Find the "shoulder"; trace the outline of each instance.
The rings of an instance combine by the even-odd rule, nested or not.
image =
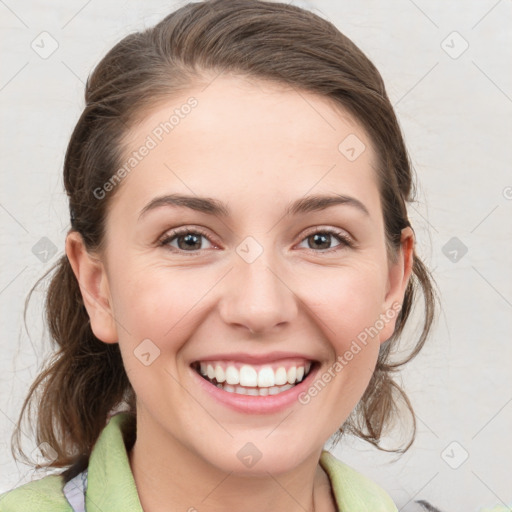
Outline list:
[[[397,512],[397,507],[387,492],[379,485],[335,457],[330,452],[323,450],[320,461],[322,466],[329,476],[334,497],[340,510],[351,512]]]
[[[0,495],[0,512],[32,512],[37,510],[39,512],[73,512],[64,495],[63,490],[64,481],[61,475],[53,474],[31,482],[27,483]]]

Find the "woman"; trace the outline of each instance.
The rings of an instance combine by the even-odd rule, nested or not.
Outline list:
[[[22,510],[225,511],[395,511],[396,507],[385,490],[322,449],[328,439],[352,433],[378,447],[382,434],[396,419],[400,398],[413,412],[406,395],[392,379],[392,372],[420,352],[433,322],[435,301],[430,275],[416,253],[406,205],[412,198],[412,172],[400,129],[379,72],[357,47],[328,22],[293,5],[253,0],[216,0],[185,5],[148,30],[127,36],[104,57],[86,83],[86,106],[70,139],[64,166],[64,183],[69,197],[72,225],[66,240],[66,255],[58,264],[47,295],[48,324],[60,351],[32,385],[19,421],[36,389],[42,388],[37,414],[38,438],[50,467],[67,470],[24,485],[0,497],[0,511]],[[410,357],[399,363],[390,359],[420,289],[425,297],[425,321]]]

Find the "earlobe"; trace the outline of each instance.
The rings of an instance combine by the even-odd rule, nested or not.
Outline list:
[[[71,231],[66,238],[66,254],[78,282],[85,306],[90,319],[92,331],[97,338],[106,343],[116,343],[118,339],[116,325],[112,309],[108,279],[104,265],[101,260],[88,252],[79,232]]]

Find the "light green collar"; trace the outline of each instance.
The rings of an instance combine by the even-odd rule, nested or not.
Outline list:
[[[121,434],[126,421],[133,421],[133,416],[126,413],[119,413],[112,417],[99,438],[90,457],[88,479],[88,491],[86,497],[86,511],[101,512],[108,509],[138,512],[143,512],[138,496],[125,445]],[[320,463],[329,477],[334,497],[340,511],[345,512],[396,512],[397,508],[387,493],[374,482],[334,457],[330,452],[323,450],[320,459]],[[115,494],[110,491],[116,489]]]
[[[331,486],[339,511],[344,512],[397,512],[397,507],[385,490],[368,478],[333,456],[330,452],[323,450],[320,459],[320,463],[328,475],[331,482]]]
[[[130,428],[134,427],[135,416],[125,412],[113,416],[103,430],[93,448],[89,461],[87,477],[86,506],[87,512],[104,512],[108,510],[117,510],[125,512],[143,512],[128,457],[128,450],[125,439]],[[387,493],[375,483],[334,457],[330,452],[323,450],[320,459],[320,463],[330,479],[331,487],[339,512],[397,512],[397,508]],[[0,495],[0,512],[6,512],[71,512],[71,508],[63,493],[64,480],[60,474],[52,474],[37,480],[33,481]]]
[[[130,465],[123,435],[123,429],[127,423],[135,420],[133,415],[123,412],[112,416],[100,435],[93,449],[89,460],[87,489],[86,494],[86,512],[104,512],[108,510],[116,510],[128,512],[143,512]]]

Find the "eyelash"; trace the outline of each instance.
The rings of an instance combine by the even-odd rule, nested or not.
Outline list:
[[[196,234],[204,236],[207,239],[214,245],[216,244],[210,239],[209,233],[199,228],[180,228],[165,234],[158,242],[161,247],[167,246],[172,252],[196,254],[202,251],[202,249],[190,251],[187,251],[173,247],[169,248],[169,243],[175,239],[187,234]],[[300,244],[302,242],[311,236],[319,233],[333,235],[340,241],[340,245],[333,248],[321,250],[307,249],[309,251],[316,253],[322,254],[335,252],[347,248],[354,248],[354,243],[350,237],[344,233],[333,228],[322,228],[308,233],[301,239]]]

